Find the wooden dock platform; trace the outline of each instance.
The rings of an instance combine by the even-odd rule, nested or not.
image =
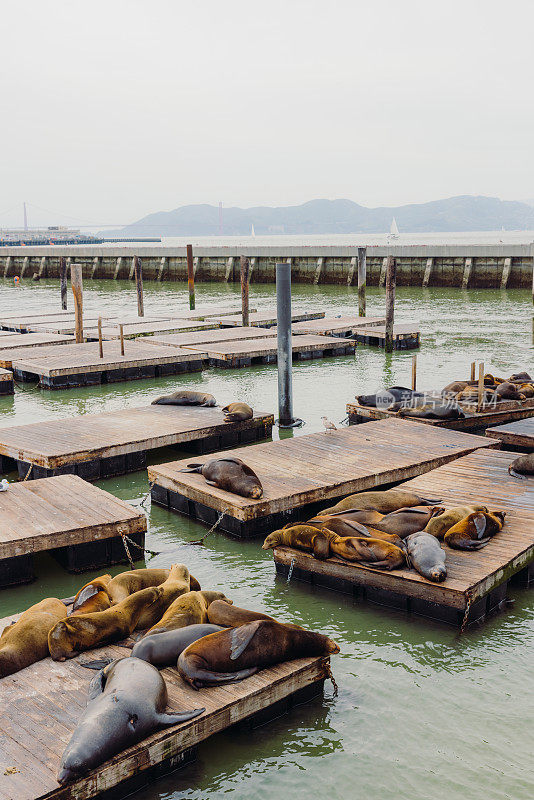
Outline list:
[[[47,550],[69,571],[75,572],[128,562],[121,535],[125,534],[142,548],[147,525],[145,514],[125,502],[73,475],[62,475],[40,480],[10,483],[8,489],[0,494],[0,587],[28,582],[34,579],[32,553]],[[132,546],[132,557],[139,558],[139,552]]]
[[[411,349],[417,349],[420,345],[420,331],[417,323],[405,323],[393,325],[394,343],[394,349],[398,350]],[[385,324],[384,326],[368,327],[361,328],[354,331],[354,337],[358,343],[385,348]]]
[[[293,520],[309,518],[311,514],[332,504],[338,499],[351,493],[374,488],[413,477],[479,448],[498,445],[485,438],[456,432],[419,426],[415,423],[398,420],[385,420],[363,426],[351,427],[329,432],[316,433],[229,451],[224,454],[238,456],[254,470],[262,482],[264,494],[260,500],[253,500],[232,494],[207,484],[200,474],[179,472],[187,463],[179,461],[149,467],[149,479],[152,484],[152,501],[192,517],[211,526],[223,512],[218,528],[240,537],[263,536]]]
[[[13,374],[11,371],[2,368],[0,371],[0,395],[10,395],[14,394],[14,387]]]
[[[57,321],[59,323],[74,319],[74,314],[72,311],[60,310],[55,312],[41,312],[10,314],[0,315],[0,328],[12,332],[25,332],[27,329],[27,325],[31,325],[35,323],[53,323]]]
[[[48,348],[40,348],[32,354],[17,357],[12,363],[15,379],[22,381],[33,381],[38,379],[43,388],[58,389],[130,380],[201,371],[206,358],[203,353],[164,347],[158,347],[137,341],[128,341],[125,347],[125,356],[121,355],[119,341],[105,341],[103,349],[104,359],[99,358],[99,347],[97,342],[82,344],[69,344]]]
[[[443,546],[446,552],[447,579],[442,583],[431,583],[413,570],[374,570],[361,565],[347,563],[337,558],[319,562],[311,554],[289,548],[275,548],[274,555],[277,570],[286,576],[292,564],[292,579],[299,579],[340,591],[351,593],[355,597],[461,626],[467,611],[467,624],[477,622],[505,605],[510,580],[522,586],[529,586],[534,580],[534,493],[528,481],[519,481],[508,475],[507,468],[515,454],[505,451],[480,449],[402,484],[400,488],[407,488],[426,496],[442,497],[440,504],[448,507],[470,503],[486,504],[490,510],[503,510],[507,514],[504,528],[480,551],[462,551]]]
[[[123,337],[127,339],[131,339],[139,337],[144,337],[151,338],[155,335],[171,334],[203,330],[212,327],[212,323],[208,321],[166,320],[161,321],[145,322],[140,320],[136,323],[130,323],[123,326]],[[108,340],[120,338],[119,324],[106,321],[102,326],[102,337]],[[98,340],[98,328],[93,326],[83,330],[85,340]]]
[[[528,418],[491,428],[486,428],[486,436],[500,441],[503,446],[515,450],[520,450],[529,452],[534,451],[534,411],[533,415]]]
[[[322,319],[311,320],[293,323],[291,331],[295,334],[307,334],[338,337],[345,338],[353,337],[358,328],[373,327],[385,324],[385,317],[362,317],[355,315],[353,316],[325,317]]]
[[[168,688],[168,710],[172,712],[201,707],[207,708],[203,714],[185,723],[160,729],[136,745],[125,750],[78,780],[62,786],[57,783],[56,777],[62,754],[86,705],[89,683],[96,673],[81,666],[77,659],[54,663],[49,657],[0,680],[0,705],[2,712],[0,759],[0,800],[84,800],[104,796],[123,797],[152,783],[154,779],[194,760],[197,745],[211,736],[235,725],[243,725],[246,731],[290,711],[292,707],[322,693],[329,659],[313,657],[293,660],[265,669],[242,681],[233,684],[195,690],[183,681],[174,667],[160,671]],[[129,657],[132,652],[120,643],[84,653],[83,660]],[[0,620],[0,630],[14,619]],[[263,735],[268,742],[270,728],[264,727]]]
[[[254,363],[277,363],[277,340],[275,336],[262,338],[233,341],[226,341],[196,345],[188,345],[187,350],[207,354],[210,365],[227,368],[247,367]],[[293,359],[305,360],[310,359],[353,354],[355,349],[355,343],[332,337],[300,335],[292,338],[292,349]]]
[[[449,420],[410,418],[411,421],[439,428],[446,428],[451,430],[483,433],[488,427],[497,425],[514,420],[523,420],[534,417],[534,401],[529,400],[520,405],[515,404],[515,408],[505,403],[505,410],[488,409],[478,412],[466,412],[466,417],[462,419]],[[360,405],[356,400],[347,404],[346,411],[351,425],[389,418],[399,419],[396,412]]]
[[[277,325],[277,311],[272,311],[258,312],[249,314],[249,325],[268,328]],[[296,322],[317,319],[321,319],[325,317],[325,312],[302,311],[294,310],[292,313],[292,322]],[[240,313],[231,315],[222,315],[214,318],[215,321],[223,327],[242,326],[242,315]]]
[[[154,405],[53,420],[25,425],[0,428],[0,470],[5,473],[16,467],[23,478],[32,464],[31,479],[66,473],[76,474],[89,481],[139,470],[146,468],[146,451],[162,447],[179,446],[191,451],[204,453],[243,443],[255,442],[271,435],[274,419],[272,414],[257,411],[252,419],[233,423],[225,423],[220,408]]]
[[[0,367],[11,369],[13,359],[19,355],[30,355],[34,352],[33,348],[40,348],[74,343],[74,337],[69,335],[46,334],[34,333],[14,333],[7,331],[3,331],[4,336],[0,336]]]
[[[271,328],[267,329],[249,326],[248,327],[236,326],[237,327],[219,328],[210,328],[205,330],[195,331],[188,333],[178,333],[167,335],[155,335],[146,339],[147,343],[178,347],[188,347],[193,345],[212,344],[221,342],[238,341],[242,341],[253,339],[276,337],[277,333],[276,328]]]
[[[203,320],[212,319],[216,317],[227,315],[239,315],[241,318],[241,304],[236,304],[231,306],[226,304],[213,305],[207,306],[200,306],[192,310],[187,308],[176,310],[175,316],[180,319],[189,320]],[[251,302],[249,308],[249,313],[256,313],[257,309]]]

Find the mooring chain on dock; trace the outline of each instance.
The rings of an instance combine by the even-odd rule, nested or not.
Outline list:
[[[203,545],[206,537],[210,534],[215,531],[225,514],[229,509],[225,507],[222,511],[219,512],[218,517],[212,527],[207,531],[205,535],[198,540],[188,541],[187,540],[186,544]]]
[[[328,660],[324,660],[324,667],[326,675],[332,683],[333,687],[333,696],[336,697],[338,696],[338,686],[336,681],[331,670],[330,664]]]
[[[288,572],[287,581],[288,585],[289,584],[292,576],[295,562],[294,556],[291,560]]]
[[[472,606],[473,597],[470,591],[468,589],[467,593],[467,601],[463,619],[460,627],[459,634],[460,636],[464,633],[467,626],[471,604]]]
[[[23,482],[27,481],[30,475],[33,468],[33,463],[31,463],[29,468],[22,482]]]
[[[155,481],[153,481],[149,483],[149,489],[148,491],[140,502],[139,505],[145,509],[146,511],[145,503],[148,498],[151,494],[152,489],[155,483]]]
[[[144,553],[148,553],[152,557],[159,555],[161,551],[154,551],[149,549],[142,545],[140,545],[130,538],[127,534],[123,532],[119,529],[118,533],[121,537],[125,550],[129,564],[132,570],[136,569],[130,552],[129,545],[136,548]]]

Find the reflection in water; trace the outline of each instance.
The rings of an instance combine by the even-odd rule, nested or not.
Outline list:
[[[530,690],[534,640],[533,592],[514,589],[515,606],[459,639],[456,630],[298,582],[276,577],[271,554],[261,550],[261,540],[235,540],[214,531],[201,546],[187,544],[202,537],[207,528],[149,503],[148,547],[161,553],[147,562],[147,566],[164,566],[183,560],[206,588],[223,589],[238,604],[324,632],[340,643],[341,653],[332,663],[340,694],[335,700],[327,683],[325,695],[252,732],[228,731],[201,745],[197,762],[138,793],[143,800],[160,798],[210,800],[231,793],[233,800],[286,796],[299,800],[315,795],[335,800],[354,796],[374,800],[423,800],[446,797],[450,800],[529,800],[533,796],[529,721],[534,717]],[[483,359],[488,371],[500,374],[534,367],[530,292],[397,288],[397,319],[421,322],[422,346],[418,354],[418,388],[429,389],[469,375],[470,362]],[[273,364],[241,370],[207,370],[200,374],[49,393],[24,385],[11,397],[0,397],[0,427],[140,405],[177,386],[212,391],[221,405],[239,398],[258,410],[277,411],[277,372]],[[293,371],[294,413],[306,421],[305,428],[281,431],[282,439],[322,430],[320,418],[324,413],[336,423],[345,417],[345,405],[354,395],[386,385],[410,385],[412,352],[396,352],[386,357],[381,350],[358,346],[356,356],[295,363]],[[36,556],[37,581],[32,585],[0,592],[0,616],[15,613],[44,596],[69,596],[81,585],[80,577],[66,573],[46,553]],[[327,308],[329,314],[357,313],[357,292],[351,287],[294,285],[294,307]],[[84,308],[136,313],[136,294],[130,282],[86,282]],[[58,282],[45,280],[16,289],[7,281],[2,284],[0,312],[24,305],[25,311],[47,306],[59,307]],[[145,312],[174,313],[188,304],[186,285],[145,283]],[[98,485],[137,506],[148,490],[146,472],[101,481]],[[236,301],[239,287],[229,284],[198,284],[197,303]],[[252,284],[250,301],[261,308],[275,307],[274,286]],[[384,311],[384,289],[368,289],[368,315]],[[168,449],[149,455],[153,463],[173,460],[182,453]]]

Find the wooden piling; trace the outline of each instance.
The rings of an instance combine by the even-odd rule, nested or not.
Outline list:
[[[123,324],[119,324],[120,345],[121,356],[125,356],[124,345],[124,335]]]
[[[413,391],[416,391],[417,373],[417,356],[413,354],[412,361],[412,383],[411,387]]]
[[[65,257],[60,257],[60,282],[61,304],[62,309],[67,310],[67,266]]]
[[[386,266],[386,312],[385,335],[385,352],[392,352],[394,348],[394,311],[395,299],[396,277],[396,259],[392,256],[388,256]]]
[[[187,247],[187,261],[188,277],[189,299],[190,310],[195,310],[195,296],[194,273],[193,254],[192,249],[192,245],[188,244]]]
[[[83,343],[83,293],[82,270],[82,265],[73,263],[71,265],[71,284],[74,298],[75,320],[75,335],[76,343]]]
[[[479,365],[478,390],[477,411],[480,411],[483,405],[484,395],[484,362],[481,362]]]
[[[476,362],[472,362],[471,365],[471,374],[470,378],[471,382],[474,382],[476,377]]]
[[[249,326],[249,268],[250,266],[248,257],[241,256],[240,261],[241,296],[242,302],[242,324],[245,328]]]
[[[366,247],[358,247],[358,313],[360,317],[364,317],[366,314]]]
[[[103,351],[102,330],[102,318],[98,316],[98,332],[99,352],[99,356],[102,360],[103,356]]]
[[[136,255],[134,258],[134,267],[136,286],[137,294],[138,316],[143,318],[144,314],[143,284],[142,273],[142,266],[141,259]]]

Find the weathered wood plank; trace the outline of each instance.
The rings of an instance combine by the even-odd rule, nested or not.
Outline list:
[[[486,428],[486,436],[499,440],[504,446],[511,446],[530,451],[534,451],[534,409],[530,418],[527,418],[492,428]]]
[[[241,327],[240,326],[228,328],[214,328],[186,333],[179,333],[162,336],[158,335],[147,338],[146,342],[152,344],[180,347],[187,347],[194,345],[224,342],[235,340],[243,341],[249,339],[276,337],[277,333],[276,328]]]
[[[534,417],[534,404],[530,403],[498,411],[492,410],[483,410],[479,412],[470,412],[464,419],[448,420],[413,418],[413,422],[417,422],[428,426],[459,431],[480,431],[488,426],[515,420],[524,420]],[[361,421],[372,421],[390,418],[398,419],[395,412],[362,405],[354,401],[347,404],[346,408],[350,423]]]
[[[357,328],[372,327],[384,324],[385,317],[364,318],[359,316],[343,316],[339,317],[326,317],[321,319],[292,323],[292,332],[295,334],[310,334],[328,336],[352,336]]]
[[[272,337],[233,341],[226,341],[214,343],[204,343],[200,345],[188,345],[187,349],[192,351],[205,353],[211,361],[231,361],[235,359],[250,359],[270,357],[275,359],[277,355],[277,338]],[[320,352],[322,354],[327,355],[332,351],[342,348],[354,348],[354,344],[349,341],[341,342],[339,338],[333,338],[325,336],[301,335],[292,338],[292,350],[293,354]]]
[[[249,318],[249,324],[252,326],[265,327],[275,326],[277,322],[276,310],[272,311],[250,313]],[[326,312],[299,311],[295,309],[292,313],[292,322],[296,322],[324,318]],[[242,326],[242,320],[241,313],[230,315],[222,315],[214,318],[216,322],[225,327]]]

